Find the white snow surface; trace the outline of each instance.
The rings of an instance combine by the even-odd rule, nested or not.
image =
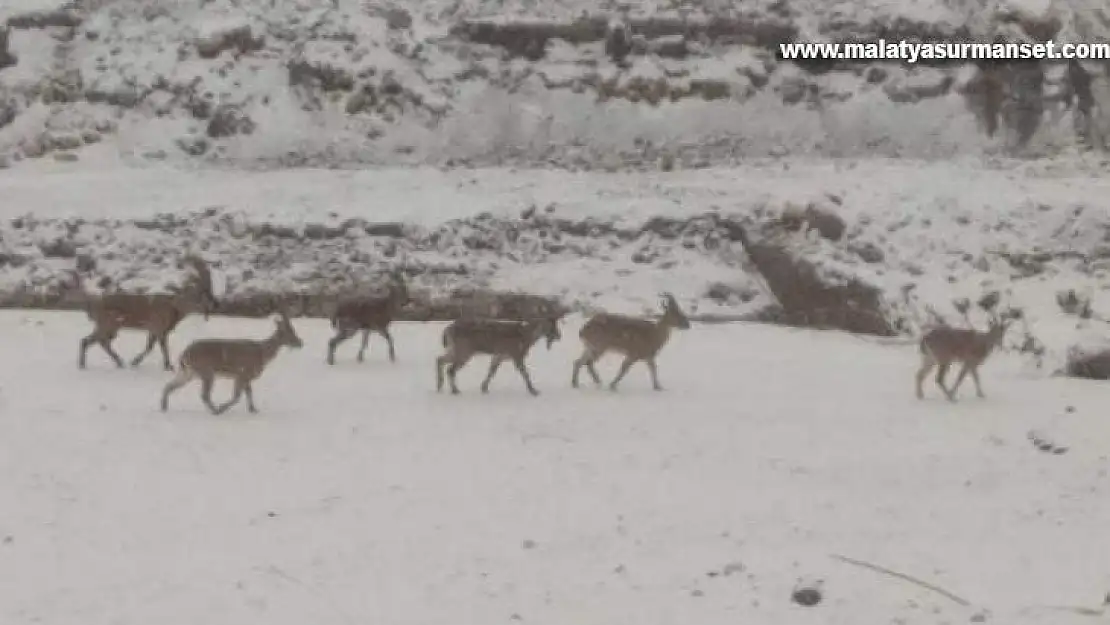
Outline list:
[[[504,367],[485,397],[476,390],[487,363],[479,358],[459,374],[462,396],[434,393],[433,359],[440,350],[440,324],[398,324],[394,331],[400,358],[390,365],[378,337],[362,365],[347,342],[333,368],[322,362],[329,329],[324,321],[294,319],[305,348],[280,353],[256,385],[257,416],[239,406],[217,418],[202,409],[196,384],[177,392],[166,414],[156,408],[167,378],[153,355],[140,369],[117,370],[94,346],[85,372],[75,368],[76,343],[89,329],[83,314],[0,312],[6,354],[0,366],[0,620],[9,624],[301,625],[495,623],[638,625],[743,622],[767,624],[963,623],[977,615],[1009,625],[1088,623],[1091,618],[1046,606],[1095,607],[1110,586],[1105,520],[1110,513],[1104,386],[1067,379],[1030,380],[1017,359],[998,353],[982,370],[987,399],[976,399],[969,381],[958,404],[949,404],[930,383],[924,402],[913,398],[914,347],[876,344],[847,335],[749,325],[699,326],[675,335],[659,359],[664,392],[652,392],[642,365],[630,372],[619,392],[568,386],[579,319],[568,318],[554,350],[537,347],[528,360],[541,396],[529,397],[512,367]],[[174,355],[196,337],[263,337],[273,328],[267,320],[188,319],[170,341]],[[869,561],[940,586],[972,603],[965,607],[921,587],[834,560],[831,553]],[[810,609],[790,603],[791,591],[800,579],[823,579],[824,602]],[[1033,429],[1069,450],[1057,455],[1036,450],[1026,436]],[[125,358],[142,347],[143,338],[131,332],[116,342]],[[599,364],[607,381],[616,367],[610,359]],[[215,389],[218,402],[230,391],[226,382]]]

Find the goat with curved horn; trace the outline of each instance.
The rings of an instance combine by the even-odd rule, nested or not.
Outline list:
[[[480,387],[481,393],[487,393],[491,382],[504,360],[510,360],[520,374],[529,393],[536,397],[540,393],[533,385],[526,362],[527,356],[536,342],[544,337],[548,349],[562,337],[559,328],[559,318],[552,314],[541,311],[540,315],[526,320],[460,319],[453,322],[444,331],[442,337],[444,352],[436,360],[436,391],[442,392],[445,375],[453,394],[460,393],[456,381],[457,372],[477,354],[489,354],[491,359],[488,373]]]
[[[389,328],[397,314],[410,300],[409,290],[402,271],[398,268],[390,272],[391,282],[386,295],[375,297],[351,298],[340,301],[330,319],[331,324],[337,333],[329,341],[326,361],[330,365],[335,364],[335,351],[340,344],[361,332],[361,344],[357,357],[358,362],[363,362],[371,331],[380,334],[387,342],[389,358],[392,363],[396,361],[394,342]]]
[[[584,365],[598,387],[603,384],[594,364],[609,351],[624,355],[624,359],[617,374],[608,387],[615,390],[632,365],[641,361],[645,363],[650,373],[652,385],[655,390],[663,390],[658,378],[656,359],[658,354],[669,339],[673,329],[685,330],[690,328],[690,322],[671,293],[662,293],[664,313],[657,321],[609,313],[599,313],[590,318],[582,328],[579,334],[584,346],[582,354],[573,364],[572,387],[578,388],[579,371]]]
[[[221,414],[237,403],[242,395],[246,396],[248,411],[252,413],[258,412],[254,402],[252,383],[258,379],[282,347],[301,348],[303,344],[284,309],[279,309],[274,319],[275,327],[271,335],[264,339],[203,339],[192,342],[182,353],[179,360],[179,370],[163,389],[161,407],[162,412],[167,411],[170,395],[198,377],[201,381],[201,397],[206,407],[215,415]],[[211,394],[216,378],[228,378],[234,381],[233,396],[219,407],[213,404]]]
[[[934,366],[937,370],[935,381],[949,401],[955,402],[959,387],[966,375],[970,374],[974,383],[978,397],[985,398],[977,371],[1001,343],[1014,316],[1013,312],[1006,312],[1001,315],[991,311],[989,325],[986,332],[943,325],[932,328],[921,337],[919,344],[921,363],[915,376],[916,394],[918,399],[924,398],[923,383]],[[960,362],[961,368],[951,389],[946,387],[944,379],[951,365]]]
[[[168,348],[168,337],[186,316],[195,312],[202,312],[206,320],[219,304],[212,290],[210,269],[204,260],[194,255],[187,255],[184,260],[196,271],[182,288],[168,289],[169,293],[159,294],[145,294],[114,292],[90,299],[86,307],[86,313],[94,325],[93,331],[81,340],[78,363],[79,368],[85,368],[87,350],[94,343],[99,344],[120,369],[126,365],[111,345],[121,330],[138,330],[148,332],[146,348],[131,361],[131,367],[138,367],[157,343],[163,355],[163,365],[166,370],[173,370]]]

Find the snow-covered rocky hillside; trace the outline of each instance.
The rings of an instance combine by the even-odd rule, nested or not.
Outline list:
[[[963,322],[954,311],[954,300],[1001,290],[1008,304],[1026,311],[1022,325],[1057,357],[1086,330],[1096,333],[1103,325],[1061,309],[1056,296],[1070,294],[1104,312],[1110,269],[1110,219],[1103,203],[1110,193],[1105,167],[1082,168],[1082,162],[997,162],[993,168],[968,162],[927,163],[886,160],[814,162],[768,160],[743,167],[647,174],[547,171],[396,169],[361,171],[295,170],[278,172],[186,171],[164,167],[90,169],[78,163],[38,162],[0,179],[7,219],[0,223],[0,292],[10,305],[81,303],[76,275],[87,289],[157,290],[185,275],[177,266],[185,252],[196,252],[211,263],[218,293],[231,308],[271,307],[271,296],[289,297],[319,315],[341,293],[380,288],[384,270],[402,267],[421,302],[458,302],[477,290],[525,293],[554,298],[574,309],[602,308],[636,313],[657,311],[659,291],[671,290],[691,314],[762,316],[775,301],[811,322],[884,335],[915,330],[931,308],[952,322]],[[1021,330],[1010,335],[1015,347],[1027,340]]]
[[[162,159],[206,159],[244,164],[450,162],[507,162],[593,168],[697,166],[768,154],[893,155],[924,157],[1016,147],[1040,153],[1085,142],[1099,145],[1107,134],[1110,88],[1106,63],[917,66],[883,63],[801,67],[775,58],[780,41],[930,39],[1110,41],[1110,9],[1100,0],[924,0],[914,2],[761,0],[741,5],[718,0],[638,2],[439,0],[267,0],[4,0],[0,11],[0,161],[60,152],[68,159],[90,142],[105,142],[131,156]]]

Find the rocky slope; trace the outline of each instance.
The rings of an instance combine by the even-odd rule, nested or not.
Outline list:
[[[156,291],[187,276],[180,262],[187,252],[208,260],[227,314],[268,314],[278,301],[311,315],[328,314],[338,298],[381,290],[385,272],[398,267],[408,276],[417,303],[404,314],[409,319],[445,318],[468,312],[513,317],[542,301],[579,311],[602,309],[639,314],[657,312],[659,291],[672,291],[687,310],[699,319],[746,318],[841,329],[875,335],[912,334],[929,321],[985,323],[978,309],[965,321],[959,301],[972,303],[993,292],[1025,314],[1010,346],[1061,360],[1080,332],[1098,335],[1106,312],[1110,261],[1110,221],[1103,206],[1108,187],[1105,164],[1013,163],[974,168],[967,163],[829,162],[766,162],[746,166],[659,174],[620,174],[493,170],[419,170],[234,172],[212,170],[192,172],[160,168],[81,172],[78,164],[34,163],[0,181],[0,197],[26,213],[0,222],[0,305],[72,307],[105,290]]]
[[[0,152],[7,161],[59,151],[69,158],[84,145],[106,140],[130,156],[268,165],[430,162],[509,162],[595,168],[699,166],[765,154],[884,155],[938,156],[1003,148],[1041,153],[1076,144],[1101,147],[1110,130],[1110,81],[1106,62],[923,66],[877,63],[796,65],[776,58],[777,44],[784,41],[854,41],[878,38],[1003,40],[1110,41],[1110,9],[1096,0],[927,0],[885,4],[875,0],[827,3],[810,0],[759,0],[739,7],[722,1],[655,1],[632,4],[469,0],[414,2],[375,0],[8,0],[0,11]]]
[[[719,212],[680,218],[655,217],[639,224],[561,215],[556,206],[530,207],[515,216],[495,216],[488,213],[427,227],[397,222],[370,222],[361,218],[283,224],[254,219],[242,212],[213,208],[190,213],[162,214],[146,219],[40,219],[30,215],[11,220],[1,228],[4,245],[0,260],[5,285],[2,304],[15,305],[82,306],[88,296],[105,290],[158,291],[185,278],[188,272],[182,265],[181,241],[195,241],[189,248],[208,260],[222,283],[223,312],[231,314],[269,314],[278,299],[306,314],[327,315],[339,296],[376,293],[384,284],[386,269],[397,266],[409,277],[417,303],[405,316],[416,319],[453,317],[466,305],[480,306],[482,314],[513,315],[490,307],[506,299],[519,299],[522,290],[497,289],[497,276],[513,265],[551,266],[561,262],[624,265],[663,272],[697,258],[742,276],[728,284],[711,282],[683,294],[686,302],[708,299],[731,311],[769,304],[754,282],[743,277],[744,251],[732,247],[743,238],[742,228],[753,223],[751,215],[724,215]],[[568,310],[590,308],[591,300],[602,293],[580,283],[553,290],[540,287],[527,290]]]

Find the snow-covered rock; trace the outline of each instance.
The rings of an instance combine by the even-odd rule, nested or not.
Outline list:
[[[1110,220],[1104,207],[1107,167],[1090,156],[1042,162],[1013,161],[926,163],[876,159],[815,162],[762,159],[737,168],[678,169],[670,173],[626,174],[495,169],[377,169],[362,171],[295,170],[276,172],[111,168],[106,164],[24,163],[20,175],[0,175],[0,194],[13,217],[0,223],[0,295],[9,303],[46,305],[75,304],[74,271],[89,285],[106,284],[127,290],[156,290],[178,278],[177,260],[191,250],[212,262],[219,290],[233,307],[248,310],[275,297],[292,298],[318,315],[337,295],[377,284],[389,268],[403,267],[423,300],[445,315],[482,292],[523,293],[556,300],[573,309],[656,313],[659,291],[670,291],[697,317],[738,317],[863,330],[874,333],[915,331],[933,316],[964,323],[953,301],[997,290],[1026,316],[1012,343],[1025,346],[1025,329],[1061,363],[1079,325],[1095,325],[1110,304],[1105,296],[1110,267]],[[1061,309],[1057,293],[1070,288],[1084,296],[1096,314],[1084,319]]]
[[[92,125],[113,122],[119,132],[107,142],[127,154],[259,165],[377,163],[504,163],[637,168],[641,145],[665,146],[672,159],[720,162],[771,154],[888,155],[936,157],[1006,148],[1037,152],[1085,143],[1099,147],[1110,130],[1103,111],[1110,110],[1106,63],[1081,63],[1060,74],[1049,61],[982,70],[958,66],[906,68],[897,63],[792,63],[779,58],[777,44],[792,41],[940,40],[1110,42],[1105,5],[1091,0],[920,0],[916,2],[760,0],[738,10],[728,3],[701,3],[699,7],[651,1],[616,9],[576,0],[553,2],[414,2],[209,0],[204,2],[125,0],[74,3],[11,1],[0,10],[0,21],[11,29],[6,48],[0,34],[0,102],[12,101],[24,121],[0,126],[0,154],[37,156],[40,135],[58,116]],[[258,125],[256,133],[231,132],[199,151],[192,137],[204,134],[210,114],[230,106]],[[34,112],[38,104],[51,105],[45,115]]]

